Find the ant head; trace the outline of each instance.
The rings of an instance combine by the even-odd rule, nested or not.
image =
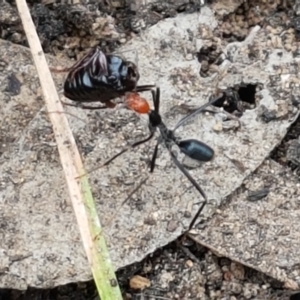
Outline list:
[[[141,114],[145,114],[150,112],[150,107],[146,99],[141,97],[138,93],[131,92],[127,92],[125,96],[125,104],[127,107],[128,108],[135,111],[136,112]]]

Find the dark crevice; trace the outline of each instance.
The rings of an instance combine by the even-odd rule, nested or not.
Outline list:
[[[251,84],[249,84],[245,86],[240,86],[239,90],[238,88],[238,93],[241,101],[251,104],[255,104],[255,94],[257,85]]]
[[[291,295],[290,300],[300,300],[300,294],[298,291],[298,293]]]
[[[272,151],[270,157],[277,162],[282,165],[289,167],[291,170],[296,172],[296,175],[300,175],[300,143],[298,139],[300,135],[300,115],[295,122],[290,128],[282,142]]]
[[[231,113],[235,113],[240,116],[241,116],[246,109],[251,109],[255,108],[255,101],[256,89],[257,85],[253,84],[243,84],[232,87],[230,87],[223,91],[223,97],[216,102],[213,106],[219,107],[223,107],[225,111]]]

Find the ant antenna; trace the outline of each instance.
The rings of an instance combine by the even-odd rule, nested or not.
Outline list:
[[[176,125],[173,130],[173,132],[178,128],[184,124],[189,120],[191,119],[198,114],[206,109],[206,108],[214,103],[223,97],[223,95],[218,95],[218,96],[211,99],[210,101],[203,105],[199,108],[190,114],[182,118]]]

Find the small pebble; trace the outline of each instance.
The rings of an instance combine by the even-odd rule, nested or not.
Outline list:
[[[240,264],[233,262],[232,262],[230,266],[231,271],[234,277],[239,280],[244,280],[244,275],[245,271],[243,266]]]
[[[186,263],[185,263],[188,268],[192,268],[193,266],[193,262],[191,260],[187,260]]]
[[[186,56],[186,60],[190,61],[193,60],[193,55],[190,53],[189,52]]]
[[[146,288],[150,287],[151,284],[149,279],[146,278],[139,275],[136,275],[132,277],[129,282],[130,288],[134,289],[135,290],[142,290]]]
[[[223,128],[222,122],[218,122],[214,124],[213,129],[213,130],[217,132],[221,132]]]
[[[242,284],[235,282],[230,282],[228,288],[229,286],[229,289],[232,293],[237,295],[241,293],[243,289]]]

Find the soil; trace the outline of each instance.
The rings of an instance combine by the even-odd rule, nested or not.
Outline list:
[[[158,250],[150,256],[146,258],[140,263],[135,264],[118,271],[117,274],[125,299],[224,299],[228,299],[232,300],[239,299],[283,299],[290,299],[294,300],[298,298],[290,298],[290,292],[283,289],[281,284],[256,271],[238,264],[226,258],[218,257],[206,249],[191,242],[183,246],[176,241],[163,248]],[[25,299],[62,300],[72,299],[77,300],[93,300],[100,299],[96,295],[96,291],[93,282],[84,282],[86,283],[71,284],[50,290],[42,290],[30,289],[25,292],[20,292],[12,290],[2,290],[0,293],[0,300],[4,299],[25,300]],[[148,279],[151,283],[151,287],[143,291],[136,291],[130,288],[129,281],[136,274]]]
[[[187,241],[183,244],[178,240],[157,251],[142,261],[118,271],[117,275],[123,292],[127,299],[293,299],[300,299],[300,295],[295,294],[291,296],[291,292],[284,289],[280,283],[258,272],[238,264],[226,258],[220,257],[191,241]],[[139,0],[132,1],[127,6],[126,1],[82,1],[77,5],[70,4],[66,1],[28,1],[43,47],[45,52],[62,57],[76,58],[92,46],[100,45],[105,52],[115,50],[135,35],[164,18],[172,17],[179,13],[188,13],[201,10],[200,1],[179,0],[173,1],[148,1],[146,5],[141,5]],[[257,1],[233,1],[233,12],[224,16],[220,11],[219,16],[220,25],[214,34],[224,42],[242,41],[254,25],[291,28],[298,34],[297,7],[293,1]],[[0,290],[0,300],[26,300],[24,299],[37,300],[98,299],[93,281],[62,286],[49,290],[29,289],[25,292],[13,290]],[[300,133],[300,117],[291,128],[283,141],[271,155],[271,158],[298,174],[300,162],[296,159],[300,143],[297,139]],[[23,45],[27,44],[14,2],[6,0],[0,4],[5,8],[0,10],[0,28],[1,38]],[[200,76],[207,76],[221,52],[212,36],[203,50],[199,51],[199,59],[206,68],[201,69]],[[135,275],[139,275],[151,281],[151,287],[140,292],[131,288],[129,281]],[[291,42],[285,42],[284,46],[294,52],[298,51]],[[208,5],[216,5],[216,1],[209,1]],[[113,2],[114,8],[107,3]]]

